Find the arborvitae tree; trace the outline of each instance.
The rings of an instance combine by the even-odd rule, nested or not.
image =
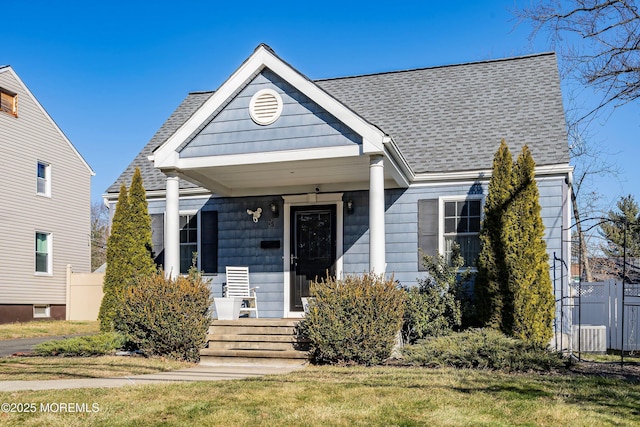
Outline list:
[[[534,344],[542,346],[547,344],[553,335],[552,326],[555,309],[555,299],[549,273],[549,266],[538,190],[535,178],[535,163],[527,146],[525,144],[514,168],[513,200],[507,212],[503,237],[506,247],[506,262],[509,269],[508,288],[513,296],[513,321],[511,331],[505,321],[503,332]]]
[[[118,330],[118,312],[126,288],[136,282],[137,278],[151,275],[155,270],[151,249],[151,222],[147,207],[146,196],[139,169],[136,169],[129,192],[122,184],[112,223],[111,233],[107,241],[107,264],[103,287],[104,294],[99,315],[100,326],[103,331]]]
[[[103,286],[104,295],[102,300],[98,318],[101,330],[107,332],[113,330],[113,322],[116,316],[117,308],[123,288],[133,275],[133,266],[129,261],[130,248],[133,244],[133,236],[131,232],[128,195],[126,186],[122,183],[111,227],[111,233],[107,240],[107,264]]]
[[[480,234],[481,249],[477,263],[478,272],[475,280],[474,289],[476,304],[476,312],[480,325],[503,329],[504,313],[512,313],[512,300],[506,287],[508,283],[508,270],[505,260],[505,243],[502,236],[506,214],[512,199],[513,180],[512,176],[513,164],[513,158],[506,143],[503,139],[499,148],[494,157],[492,175],[489,183],[488,192],[484,207],[484,216]]]
[[[150,276],[157,269],[153,259],[151,228],[151,218],[148,212],[148,205],[146,199],[146,193],[142,181],[140,169],[136,168],[129,191],[129,208],[130,230],[134,243],[130,255],[130,261],[134,268],[137,276]]]
[[[610,210],[607,215],[608,222],[604,222],[600,227],[602,236],[606,239],[606,243],[602,248],[603,252],[610,257],[622,257],[624,253],[623,247],[624,243],[624,232],[625,226],[628,226],[626,240],[626,253],[628,258],[636,258],[640,257],[640,210],[632,195],[629,195],[620,199],[617,203],[617,211]]]

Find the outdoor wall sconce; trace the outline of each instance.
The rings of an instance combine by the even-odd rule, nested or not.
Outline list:
[[[353,202],[352,200],[348,200],[347,203],[347,214],[349,215],[353,214],[354,210]]]
[[[279,208],[277,203],[275,202],[271,202],[270,204],[270,208],[273,218],[278,218],[279,216]]]
[[[256,224],[261,216],[262,210],[263,209],[259,207],[254,211],[250,209],[247,209],[246,213],[253,216],[252,220]]]

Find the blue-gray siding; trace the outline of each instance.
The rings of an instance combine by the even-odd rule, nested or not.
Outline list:
[[[319,147],[326,147],[357,144],[361,144],[362,140],[357,134],[293,87],[266,68],[218,113],[180,150],[181,158],[221,155],[252,153]],[[281,95],[283,102],[283,110],[279,120],[268,126],[257,125],[249,116],[249,105],[251,97],[258,91],[266,88],[273,89]]]
[[[261,317],[281,317],[284,312],[283,278],[284,232],[283,204],[281,196],[264,196],[266,197],[184,199],[180,201],[180,211],[214,210],[218,212],[218,274],[211,276],[213,296],[220,296],[225,278],[224,272],[227,265],[249,265],[252,284],[259,286],[258,295]],[[386,250],[387,272],[394,274],[395,279],[404,285],[414,285],[419,277],[424,276],[424,272],[419,271],[418,238],[418,201],[424,199],[435,199],[448,196],[461,197],[478,193],[479,186],[467,184],[413,186],[408,189],[390,189],[385,191],[386,213]],[[353,201],[353,213],[344,212],[344,242],[343,269],[346,274],[360,274],[369,270],[368,191],[344,192],[343,201]],[[562,251],[563,178],[547,179],[538,182],[550,267],[553,263],[554,251],[558,257],[568,257]],[[151,201],[148,208],[151,214],[164,213],[164,201]],[[253,210],[260,207],[264,210],[258,223],[254,223],[246,212],[247,208]],[[280,241],[280,249],[261,249],[261,241]],[[274,219],[268,208],[273,201],[278,204],[280,215]],[[561,268],[558,261],[556,275],[560,278]],[[480,186],[486,195],[486,182]]]

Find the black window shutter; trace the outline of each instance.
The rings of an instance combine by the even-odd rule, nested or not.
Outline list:
[[[439,211],[439,199],[418,200],[418,246],[421,251],[419,254],[419,270],[424,272],[424,267],[422,263],[422,254],[434,256],[438,255]]]
[[[151,223],[153,252],[154,262],[159,266],[164,266],[164,214],[151,214]]]
[[[218,211],[201,211],[201,240],[200,244],[201,252],[200,256],[201,264],[201,269],[206,273],[217,273],[218,261]]]

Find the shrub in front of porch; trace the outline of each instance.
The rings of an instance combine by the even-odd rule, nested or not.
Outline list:
[[[192,268],[188,276],[179,276],[174,279],[166,278],[164,272],[160,271],[149,276],[139,278],[134,285],[127,288],[124,294],[123,305],[119,311],[120,317],[118,325],[133,345],[148,355],[161,355],[178,360],[199,361],[199,351],[205,344],[207,330],[211,320],[210,308],[212,303],[209,286],[196,269]]]
[[[366,274],[362,276],[348,276],[340,280],[329,277],[321,281],[311,282],[311,295],[313,299],[308,312],[301,326],[301,331],[310,341],[312,360],[317,363],[374,365],[380,363],[389,357],[396,341],[396,337],[402,325],[404,306],[404,290],[398,289],[393,278],[388,279],[372,274]]]

